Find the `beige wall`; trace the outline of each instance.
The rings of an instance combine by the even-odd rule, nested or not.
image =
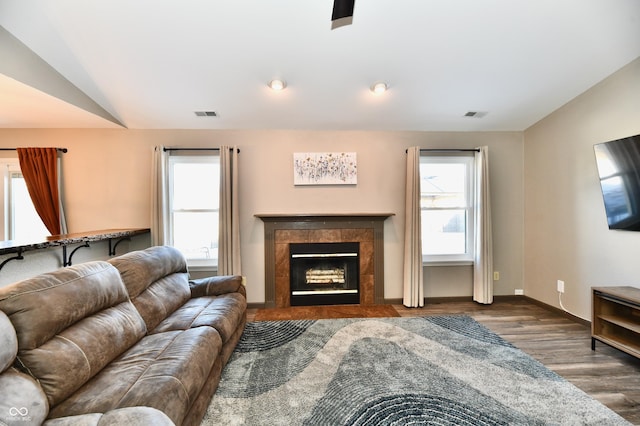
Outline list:
[[[149,226],[151,153],[154,145],[195,147],[202,146],[237,145],[240,149],[240,189],[243,272],[247,277],[249,303],[264,302],[264,262],[263,223],[253,216],[258,213],[318,213],[387,212],[396,214],[385,222],[385,298],[399,300],[402,296],[402,265],[404,210],[405,149],[410,146],[470,148],[482,145],[489,145],[493,201],[495,268],[502,278],[494,284],[496,295],[513,294],[515,288],[522,288],[523,266],[523,193],[523,141],[521,132],[469,133],[318,131],[111,130],[89,129],[68,130],[2,129],[0,133],[0,147],[31,146],[55,146],[69,148],[64,157],[64,196],[70,232],[100,229]],[[358,184],[354,186],[322,187],[297,187],[293,185],[292,162],[293,152],[337,151],[357,152]],[[464,296],[472,295],[470,267],[427,267],[425,293],[427,297]],[[27,259],[20,265],[29,265],[27,252]]]
[[[0,147],[33,146],[54,146],[70,148],[64,156],[65,200],[70,231],[149,226],[149,203],[151,150],[154,145],[183,146],[201,146],[238,145],[241,149],[241,219],[243,270],[248,282],[249,302],[264,302],[263,223],[253,215],[257,213],[303,213],[388,212],[396,214],[385,222],[385,298],[401,299],[402,253],[403,247],[405,150],[408,146],[469,148],[487,144],[490,149],[495,270],[499,271],[501,279],[495,283],[496,295],[512,295],[515,289],[524,288],[526,295],[557,307],[556,279],[565,280],[564,306],[576,315],[589,319],[591,285],[640,285],[639,233],[608,231],[595,166],[592,144],[640,133],[640,58],[633,62],[524,132],[464,133],[406,132],[288,131],[249,131],[0,129]],[[307,151],[353,151],[357,153],[359,170],[358,185],[346,187],[294,187],[292,179],[292,153]],[[430,267],[425,272],[425,293],[427,297],[471,296],[470,267]],[[29,261],[58,255],[25,253],[25,261],[11,261],[0,273],[0,286],[14,278],[32,275],[57,266],[57,261]]]
[[[640,133],[640,58],[636,60],[524,132],[525,232],[525,294],[550,305],[559,306],[556,284],[558,278],[565,281],[564,307],[579,316],[590,320],[590,286],[630,285],[640,287],[640,233],[608,230],[598,179],[593,148],[594,144]]]

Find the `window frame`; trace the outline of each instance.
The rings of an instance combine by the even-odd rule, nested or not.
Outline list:
[[[195,153],[183,154],[173,153],[168,156],[167,167],[167,229],[168,245],[174,246],[174,214],[178,212],[189,213],[217,213],[219,218],[220,210],[220,203],[218,199],[218,209],[173,209],[174,193],[174,171],[173,166],[176,164],[213,163],[220,167],[220,155],[214,153],[208,152],[206,153]],[[187,264],[190,270],[196,271],[200,270],[213,271],[217,271],[218,265],[218,254],[215,257],[195,259],[191,258],[187,258]],[[219,223],[215,226],[219,227]]]
[[[0,187],[0,198],[2,201],[2,209],[0,209],[0,222],[2,225],[0,232],[0,239],[5,240],[11,240],[30,241],[31,239],[27,236],[16,236],[16,225],[15,221],[16,215],[15,211],[16,207],[14,203],[12,179],[17,174],[23,176],[18,158],[1,158],[0,165],[2,177],[2,184]],[[41,237],[44,238],[50,234],[40,219],[40,225],[42,229],[42,233]],[[35,208],[31,205],[36,215]]]
[[[422,153],[420,156],[420,174],[422,183],[422,165],[427,163],[436,164],[464,164],[466,172],[466,178],[464,184],[464,190],[466,197],[466,205],[463,209],[466,211],[465,232],[465,253],[457,254],[424,254],[424,241],[421,241],[423,252],[422,257],[423,265],[428,266],[443,266],[472,265],[474,262],[474,240],[475,214],[475,158],[473,154],[463,153]],[[444,210],[459,209],[458,207],[450,208],[452,207],[435,208],[423,207],[421,202],[420,208],[422,221],[422,212],[426,210]]]

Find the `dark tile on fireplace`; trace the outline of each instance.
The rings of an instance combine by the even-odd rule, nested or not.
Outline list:
[[[338,229],[320,229],[316,230],[309,230],[309,242],[341,242],[341,231]]]
[[[278,295],[276,298],[275,303],[275,307],[278,308],[290,307],[289,296],[287,295]]]
[[[360,270],[360,274],[373,275],[374,271],[374,246],[373,242],[360,242],[359,249]]]
[[[275,243],[303,243],[309,241],[309,230],[283,229],[275,230]]]
[[[275,285],[275,303],[276,307],[286,307],[290,306],[290,294],[289,290],[290,288],[289,277],[287,273],[287,276],[276,276]]]
[[[275,246],[275,272],[276,276],[289,276],[289,244],[285,244],[277,243]]]
[[[360,229],[356,228],[341,229],[341,237],[342,241],[369,241],[373,242],[374,238],[374,234],[373,229],[369,228]]]
[[[373,275],[364,275],[360,274],[360,303],[363,305],[371,305],[375,304],[374,278]]]

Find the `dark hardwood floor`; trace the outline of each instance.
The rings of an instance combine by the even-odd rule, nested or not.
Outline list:
[[[619,414],[633,424],[640,425],[640,360],[598,342],[595,351],[591,350],[590,330],[588,326],[573,320],[555,311],[533,303],[525,298],[513,298],[506,301],[497,301],[490,305],[482,305],[471,302],[454,302],[432,303],[422,308],[407,308],[401,305],[392,305],[401,317],[416,316],[462,314],[468,315],[533,357],[575,385]],[[331,307],[322,309],[321,317],[331,317]],[[249,322],[255,320],[256,309],[248,309]]]

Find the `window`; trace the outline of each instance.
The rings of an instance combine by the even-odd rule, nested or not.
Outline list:
[[[424,262],[432,263],[443,262],[458,262],[462,263],[473,262],[473,226],[474,222],[473,181],[473,173],[474,157],[466,155],[447,156],[423,155],[420,159],[422,250]]]
[[[220,167],[219,156],[196,156],[170,155],[169,160],[169,243],[183,253],[187,259],[190,268],[205,267],[216,267],[218,258],[218,242]]]
[[[3,239],[8,240],[17,240],[31,242],[42,242],[44,238],[50,234],[36,211],[27,189],[26,183],[21,172],[17,159],[13,161],[7,161],[2,163],[3,176],[4,183],[3,188],[3,200],[4,232]]]

